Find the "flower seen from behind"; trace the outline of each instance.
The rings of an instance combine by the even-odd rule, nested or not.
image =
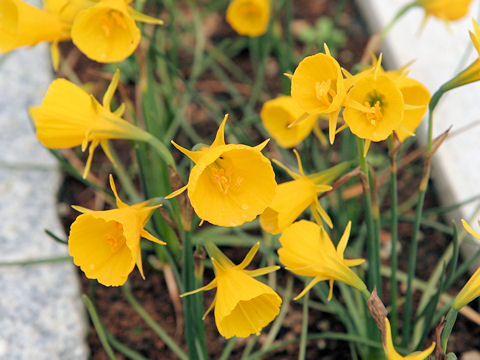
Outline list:
[[[346,94],[345,80],[343,77],[341,68],[336,59],[331,56],[327,46],[325,45],[325,54],[320,53],[315,55],[306,57],[300,62],[291,78],[291,95],[297,102],[304,111],[310,114],[329,114],[329,134],[330,142],[333,143],[335,134],[338,116],[344,101]]]
[[[100,144],[109,158],[113,161],[110,155],[108,139],[127,139],[147,141],[151,135],[121,118],[124,107],[120,107],[114,112],[110,112],[110,103],[119,79],[119,72],[117,71],[107,91],[101,104],[92,96],[76,85],[64,79],[54,80],[49,87],[41,105],[30,108],[30,113],[36,128],[36,134],[41,143],[48,148],[67,148],[82,145],[82,152],[89,148],[89,154],[84,173],[84,178],[88,174],[95,148]]]
[[[280,96],[276,98],[268,101],[263,106],[260,115],[264,126],[269,133],[281,147],[288,148],[294,147],[303,141],[310,133],[316,124],[317,120],[317,115],[308,115],[307,118],[294,125],[295,121],[303,116],[305,112],[291,96]]]
[[[182,297],[202,291],[217,289],[215,298],[204,317],[214,308],[215,321],[219,333],[227,339],[234,336],[241,337],[247,337],[252,334],[257,334],[278,315],[282,301],[278,295],[273,289],[254,278],[277,270],[279,266],[273,266],[252,270],[245,270],[252,260],[259,248],[259,242],[252,248],[242,262],[238,265],[233,264],[214,244],[208,243],[207,249],[214,265],[215,279],[205,286],[193,291],[183,294]]]
[[[260,225],[264,231],[274,234],[279,234],[292,223],[310,206],[313,215],[320,224],[324,220],[330,228],[333,225],[330,218],[319,202],[318,195],[323,192],[333,189],[328,183],[333,180],[349,168],[348,163],[343,163],[324,171],[309,175],[305,174],[298,152],[295,151],[299,169],[299,173],[294,172],[277,162],[294,180],[283,183],[278,185],[275,195],[272,201],[260,216]]]
[[[196,213],[201,219],[216,225],[229,227],[238,226],[253,219],[262,212],[271,202],[275,193],[277,185],[271,163],[261,152],[268,140],[255,147],[239,144],[225,144],[224,133],[227,117],[226,115],[217,132],[215,140],[209,147],[205,146],[200,151],[190,151],[178,145],[172,141],[173,145],[196,163],[191,171],[187,185],[166,197],[171,198],[188,189],[188,197]]]
[[[263,35],[267,30],[270,14],[270,0],[233,0],[228,7],[226,14],[226,20],[238,34],[253,37]]]
[[[328,280],[330,287],[329,300],[332,296],[333,292],[333,284],[335,280],[343,282],[363,292],[367,291],[366,285],[350,267],[358,265],[364,262],[364,259],[344,259],[344,253],[348,240],[350,234],[351,222],[349,222],[336,248],[334,246],[330,238],[322,226],[310,221],[300,220],[285,229],[280,238],[281,247],[278,251],[280,262],[285,265],[286,269],[298,275],[313,277],[312,281],[305,288],[294,300],[298,299],[305,295],[315,284],[321,281]]]
[[[385,317],[385,334],[384,339],[382,339],[384,351],[387,359],[390,360],[403,360],[401,359],[410,360],[423,360],[427,359],[429,355],[433,352],[436,344],[434,342],[426,349],[422,351],[418,351],[405,356],[401,356],[395,349],[393,343],[390,323],[387,317]]]
[[[116,199],[117,208],[103,211],[94,211],[79,207],[73,207],[84,214],[77,217],[71,226],[68,243],[69,254],[73,257],[74,264],[80,267],[88,279],[96,279],[105,286],[119,286],[124,284],[136,264],[144,279],[140,242],[141,237],[160,244],[165,244],[144,229],[153,211],[161,205],[149,205],[148,201],[132,205],[127,205],[118,196],[112,176],[110,176],[110,184]]]

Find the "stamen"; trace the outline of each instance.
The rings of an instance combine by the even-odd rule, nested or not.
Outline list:
[[[327,81],[320,82],[316,82],[315,85],[316,96],[318,100],[324,104],[325,106],[329,106],[331,104],[332,100],[336,95],[336,94],[335,90],[331,88],[331,80],[327,80]]]
[[[366,117],[368,121],[370,121],[371,125],[375,126],[377,122],[382,120],[383,116],[381,109],[380,102],[377,100],[374,105],[375,106],[371,106],[367,101],[363,104],[368,108],[368,112],[366,112]]]
[[[230,191],[236,191],[240,188],[242,184],[244,179],[239,176],[234,176],[234,168],[231,166],[223,167],[217,163],[212,164],[210,174],[213,182],[217,187],[220,192],[226,195]]]

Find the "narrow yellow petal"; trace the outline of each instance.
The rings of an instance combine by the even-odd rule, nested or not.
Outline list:
[[[114,194],[116,201],[117,207],[119,208],[124,207],[128,207],[128,205],[121,200],[117,192],[116,186],[112,174],[109,174],[109,182],[111,189]]]
[[[197,163],[202,156],[202,153],[199,151],[192,151],[185,148],[177,144],[172,140],[172,142],[171,140],[172,145],[189,158],[196,163]]]
[[[257,242],[249,251],[243,260],[237,267],[238,268],[242,270],[250,264],[257,252],[260,246],[260,242]]]
[[[141,13],[137,11],[130,7],[128,10],[133,19],[140,22],[152,24],[157,25],[163,25],[163,21],[147,15]]]
[[[142,229],[141,234],[140,232],[141,237],[151,241],[162,245],[166,245],[166,242],[160,240],[147,231],[148,230]]]
[[[139,246],[138,248],[136,260],[136,265],[140,273],[143,280],[145,280],[145,275],[144,275],[142,259],[141,249]]]
[[[320,277],[315,277],[315,278],[310,281],[310,282],[299,295],[298,295],[292,300],[298,300],[304,296],[310,289],[320,281],[325,279],[318,278]]]
[[[185,191],[188,187],[188,184],[174,191],[170,194],[166,196],[165,195],[165,199],[171,199],[179,195]]]
[[[102,103],[105,108],[109,111],[111,111],[111,101],[118,85],[118,84],[120,77],[120,70],[117,68],[107,89],[107,90],[104,95]]]
[[[217,131],[215,139],[211,145],[212,148],[220,146],[225,145],[225,128],[226,122],[228,118],[228,114],[226,114]]]
[[[203,291],[207,291],[213,289],[217,286],[217,279],[214,279],[208,284],[195,290],[184,293],[180,295],[180,297],[184,297],[190,295]]]
[[[348,240],[350,235],[351,227],[351,221],[349,221],[339,242],[338,241],[337,249],[337,253],[340,257],[342,260],[344,257],[344,252],[346,248]]]

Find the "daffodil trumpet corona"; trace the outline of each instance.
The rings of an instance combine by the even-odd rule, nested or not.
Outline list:
[[[153,242],[164,245],[165,243],[154,236],[144,229],[154,210],[162,205],[146,201],[132,205],[128,205],[119,198],[112,176],[110,174],[110,185],[115,197],[117,208],[103,211],[95,211],[77,206],[73,208],[82,213],[71,225],[68,243],[69,254],[73,257],[74,264],[79,266],[88,279],[96,279],[105,286],[119,286],[124,284],[135,266],[139,269],[141,276],[145,278],[143,270],[140,243],[140,239],[144,238]]]
[[[241,263],[236,265],[221,252],[212,242],[205,244],[213,264],[216,278],[208,284],[198,289],[181,295],[186,296],[202,291],[207,291],[216,288],[216,295],[211,305],[203,316],[204,319],[210,311],[214,308],[215,322],[219,333],[227,339],[234,336],[241,337],[247,337],[252,334],[259,335],[261,330],[267,325],[278,315],[282,301],[278,294],[268,286],[254,278],[277,270],[280,266],[271,266],[254,270],[244,269],[250,264],[259,248],[260,244],[255,244]]]
[[[268,140],[254,147],[240,144],[226,144],[224,137],[225,127],[228,116],[226,115],[218,129],[214,142],[209,146],[203,146],[197,151],[188,150],[172,141],[173,145],[192,160],[195,164],[191,170],[187,185],[166,197],[168,199],[176,196],[188,189],[188,196],[192,206],[198,216],[203,220],[219,226],[234,227],[252,220],[263,211],[271,203],[277,187],[273,170],[271,163],[261,152],[266,145]]]

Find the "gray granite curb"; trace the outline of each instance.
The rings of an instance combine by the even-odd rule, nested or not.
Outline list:
[[[45,228],[64,237],[63,229],[58,219],[56,194],[59,188],[60,176],[55,159],[37,141],[27,111],[29,106],[40,104],[45,91],[52,80],[51,66],[46,45],[42,44],[33,48],[16,50],[0,58],[0,142],[1,146],[0,161],[0,262],[13,262],[48,258],[68,255],[66,246],[55,242],[44,233]],[[86,317],[80,295],[79,283],[73,263],[69,260],[61,262],[23,266],[0,267],[0,360],[52,360],[57,359],[80,360],[87,359],[89,352],[85,341],[87,329]]]

